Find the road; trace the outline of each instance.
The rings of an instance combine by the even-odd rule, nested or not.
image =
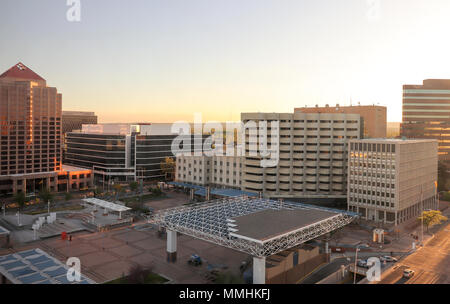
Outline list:
[[[448,224],[442,229],[436,233],[434,237],[427,242],[423,248],[419,248],[416,252],[408,256],[404,259],[400,261],[398,265],[384,273],[379,284],[450,284],[450,224]],[[414,277],[407,279],[402,277],[403,269],[409,268],[415,271]]]

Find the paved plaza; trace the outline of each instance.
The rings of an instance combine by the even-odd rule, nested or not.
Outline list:
[[[14,251],[20,251],[24,249],[38,247],[49,253],[63,262],[69,257],[80,257],[82,268],[82,273],[100,283],[109,281],[128,273],[129,269],[134,265],[153,266],[153,271],[166,277],[176,283],[208,283],[205,278],[207,264],[222,265],[228,266],[228,270],[238,274],[240,263],[247,258],[246,254],[182,235],[178,236],[178,258],[176,263],[167,263],[166,258],[166,240],[157,236],[155,228],[141,231],[131,228],[123,228],[103,233],[79,233],[74,235],[72,241],[66,241],[56,238],[40,241],[18,248],[14,248]],[[187,261],[192,253],[199,254],[205,262],[201,267],[188,266]],[[0,250],[0,255],[10,253],[10,250]]]

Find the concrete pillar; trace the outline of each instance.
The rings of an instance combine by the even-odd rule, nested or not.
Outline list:
[[[26,191],[27,181],[28,180],[24,179],[22,181],[22,191],[25,195],[26,193]]]
[[[13,194],[15,194],[17,193],[17,180],[15,179],[13,179],[13,183],[12,188],[13,192],[12,190]]]
[[[167,230],[167,260],[170,264],[171,261],[172,263],[176,262],[177,254],[177,232],[175,231]]]
[[[253,260],[253,284],[265,284],[266,282],[265,277],[266,279],[266,258],[264,257],[254,257]]]
[[[47,177],[46,180],[46,184],[47,190],[52,191],[51,185],[50,182],[50,177]]]
[[[191,188],[190,191],[190,199],[193,200],[194,198],[194,192],[195,190]]]

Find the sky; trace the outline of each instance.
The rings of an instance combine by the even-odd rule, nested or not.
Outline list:
[[[450,0],[197,0],[81,0],[81,22],[69,22],[65,16],[69,8],[65,0],[0,0],[0,71],[6,70],[20,61],[47,80],[47,85],[56,87],[63,95],[63,110],[96,111],[100,122],[172,122],[180,120],[194,121],[194,113],[202,113],[203,120],[238,121],[242,112],[292,112],[295,107],[321,105],[378,104],[388,106],[388,121],[401,121],[402,84],[420,84],[426,78],[450,78],[450,39],[448,35],[450,27]]]

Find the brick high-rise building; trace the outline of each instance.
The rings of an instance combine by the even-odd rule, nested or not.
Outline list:
[[[1,157],[0,168],[0,194],[15,193],[19,191],[25,192],[35,192],[44,187],[52,191],[57,191],[60,183],[64,183],[67,190],[67,173],[62,169],[61,146],[61,121],[62,95],[53,87],[48,87],[45,80],[22,63],[18,63],[4,73],[0,75],[0,153]],[[72,167],[71,172],[75,172]]]
[[[355,114],[359,114],[364,124],[363,134],[365,138],[386,138],[387,120],[387,108],[383,106],[368,105],[348,106],[342,106],[336,105],[335,107],[326,105],[328,106],[323,107],[299,108],[295,108],[295,112],[310,113],[332,113]]]

